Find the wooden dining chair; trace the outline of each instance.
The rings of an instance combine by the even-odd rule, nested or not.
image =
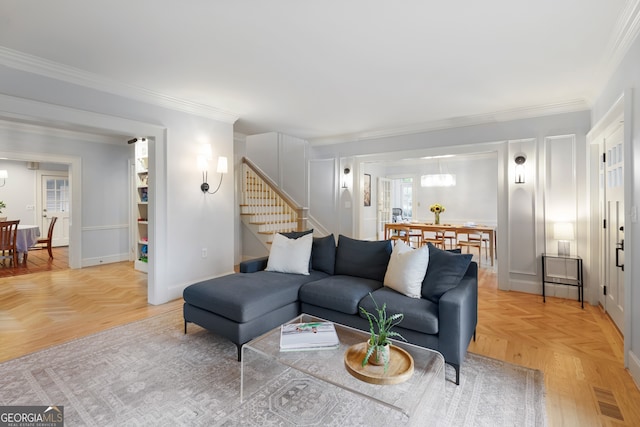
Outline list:
[[[445,247],[447,242],[448,242],[450,250],[454,248],[454,242],[456,239],[456,235],[455,231],[447,230],[440,232],[445,241]]]
[[[398,226],[394,228],[395,232],[396,233],[389,237],[394,245],[397,241],[398,240],[402,240],[408,245],[410,245],[410,228],[407,226]]]
[[[434,246],[442,248],[443,250],[446,249],[445,238],[445,230],[426,230],[423,232],[422,243],[424,245],[431,242]]]
[[[489,257],[489,235],[486,233],[478,232],[474,234],[470,234],[468,237],[470,241],[479,241],[481,245],[480,244],[481,248],[484,247],[485,253],[485,257],[488,261]]]
[[[38,247],[42,249],[47,249],[50,259],[53,259],[52,246],[51,247],[54,228],[58,217],[53,216],[55,217],[51,217],[51,220],[46,238],[42,238],[37,240],[36,245],[41,245],[33,247]]]
[[[458,228],[456,231],[456,235],[457,247],[461,249],[466,246],[467,250],[467,253],[469,253],[469,248],[474,247],[478,248],[478,262],[479,266],[481,263],[482,243],[482,239],[473,239],[469,236],[478,235],[478,231],[472,228]]]
[[[16,220],[12,221],[8,221],[0,222],[0,260],[1,258],[4,266],[5,264],[5,260],[8,258],[13,265],[13,267],[17,267],[18,263],[18,253],[16,244],[17,234],[17,228],[20,220]]]

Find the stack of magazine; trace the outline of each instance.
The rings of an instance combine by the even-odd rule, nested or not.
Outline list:
[[[311,323],[297,323],[285,324],[281,326],[280,347],[280,351],[328,350],[339,348],[340,343],[333,323],[329,322],[315,322]]]

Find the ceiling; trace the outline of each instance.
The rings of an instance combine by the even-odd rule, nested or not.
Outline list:
[[[426,0],[383,1],[379,0],[256,0],[252,1],[190,0],[114,0],[98,2],[67,0],[36,3],[17,0],[0,0],[0,47],[64,65],[73,75],[99,76],[106,88],[117,84],[239,116],[234,130],[247,135],[275,130],[322,144],[463,123],[476,118],[494,120],[502,115],[511,117],[587,109],[635,35],[632,16],[637,12],[639,0],[460,0],[456,1]]]

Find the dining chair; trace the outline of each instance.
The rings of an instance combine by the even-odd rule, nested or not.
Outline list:
[[[424,245],[431,242],[434,246],[442,248],[443,250],[446,249],[445,238],[445,230],[426,230],[423,232],[422,243]]]
[[[47,249],[50,259],[53,259],[52,246],[51,247],[54,227],[58,218],[59,217],[53,216],[51,220],[46,238],[42,238],[37,240],[36,245],[43,245],[41,246],[33,246],[38,247],[42,249]]]
[[[481,247],[484,247],[485,253],[485,257],[488,261],[489,257],[489,236],[487,233],[477,232],[477,233],[469,235],[469,240],[472,241],[478,241],[481,243]]]
[[[394,244],[399,240],[403,240],[407,245],[410,245],[410,231],[411,231],[409,226],[397,226],[399,227],[395,227],[395,234],[393,234],[390,238]]]
[[[12,221],[8,221],[0,222],[0,252],[1,250],[0,260],[1,258],[4,266],[5,264],[5,260],[8,258],[13,265],[13,267],[17,267],[18,263],[18,253],[16,244],[17,236],[17,228],[20,220],[16,220]]]
[[[413,228],[409,223],[409,230],[410,228],[409,237],[409,245],[415,248],[418,248],[423,245],[422,241],[423,237],[423,233],[421,229],[417,228]]]
[[[454,242],[456,239],[456,235],[455,231],[448,230],[444,230],[444,231],[437,232],[442,234],[443,235],[438,237],[443,237],[445,241],[445,247],[447,242],[448,242],[450,250],[454,248]]]
[[[481,239],[472,239],[471,236],[474,235],[478,236],[478,231],[473,228],[458,228],[456,231],[456,235],[457,247],[461,249],[466,246],[467,250],[467,253],[469,253],[469,248],[474,247],[478,248],[478,264],[481,265],[482,241]]]

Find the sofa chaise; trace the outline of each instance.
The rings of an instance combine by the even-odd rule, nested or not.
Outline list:
[[[395,329],[410,343],[439,351],[444,356],[445,362],[455,368],[455,384],[459,383],[460,368],[477,324],[477,264],[471,261],[471,255],[450,252],[428,245],[428,264],[416,295],[410,297],[384,284],[385,276],[391,268],[392,245],[390,241],[365,241],[339,236],[337,247],[333,235],[312,238],[309,232],[281,233],[290,241],[305,238],[311,240],[307,274],[273,271],[269,264],[275,259],[273,247],[270,256],[242,262],[238,273],[203,281],[189,286],[183,291],[185,331],[188,323],[194,323],[235,343],[238,349],[238,361],[244,343],[304,313],[367,331],[369,327],[368,321],[360,313],[360,306],[372,313],[375,308],[371,295],[378,305],[386,304],[388,314],[403,313],[405,318]]]

